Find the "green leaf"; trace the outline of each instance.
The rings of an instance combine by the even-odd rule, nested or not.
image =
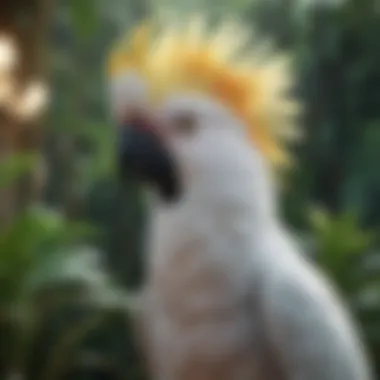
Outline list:
[[[99,16],[98,14],[97,5],[95,0],[71,0],[70,8],[70,12],[73,25],[77,34],[79,38],[85,39],[89,37],[94,31],[97,25]]]
[[[314,207],[310,211],[310,219],[312,226],[315,230],[322,231],[328,227],[330,222],[328,213],[324,210],[323,209]]]
[[[21,215],[6,229],[0,231],[0,302],[3,306],[12,302],[25,292],[23,288],[32,275],[41,271],[47,261],[56,260],[63,254],[64,250],[93,235],[97,230],[85,222],[68,221],[58,212],[42,207],[32,207]]]
[[[0,188],[5,187],[11,185],[15,181],[32,170],[36,163],[37,157],[35,154],[27,154],[15,154],[0,162]]]
[[[359,225],[357,216],[351,212],[347,212],[337,215],[332,215],[323,210],[315,209],[310,213],[311,225],[316,242],[317,252],[317,261],[334,279],[341,289],[346,295],[351,294],[355,294],[370,285],[373,286],[375,282],[372,274],[364,270],[363,261],[370,249],[374,248],[376,237],[375,231],[363,231]]]

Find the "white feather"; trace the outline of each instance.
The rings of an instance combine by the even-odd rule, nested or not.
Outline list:
[[[182,114],[192,114],[196,121],[197,129],[193,136],[182,137],[168,132],[166,141],[181,169],[185,192],[181,202],[168,205],[157,203],[151,205],[146,291],[147,299],[145,315],[155,378],[159,380],[185,380],[198,378],[208,380],[370,380],[369,369],[356,330],[340,300],[326,280],[298,253],[298,249],[279,219],[276,210],[276,196],[271,180],[269,170],[256,149],[247,143],[243,126],[224,108],[208,99],[178,94],[161,108],[162,118],[168,126]]]
[[[111,115],[115,120],[120,121],[127,115],[129,111],[147,107],[148,91],[146,84],[137,73],[131,72],[126,72],[111,79],[109,86],[109,99]]]

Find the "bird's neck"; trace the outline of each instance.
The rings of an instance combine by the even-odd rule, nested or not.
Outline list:
[[[224,166],[220,171],[213,171],[205,174],[201,180],[189,187],[189,192],[185,198],[188,207],[199,209],[200,214],[208,213],[208,217],[218,219],[222,217],[230,219],[232,223],[245,220],[250,223],[252,229],[256,224],[259,227],[265,224],[270,224],[277,221],[277,201],[274,187],[271,182],[270,173],[264,165],[259,165],[253,162],[248,161],[238,165]]]
[[[243,194],[241,186],[239,194],[226,190],[213,195],[202,191],[182,203],[175,206],[157,208],[153,214],[149,244],[149,250],[145,284],[155,299],[168,300],[189,313],[199,313],[199,308],[207,310],[211,305],[218,304],[220,308],[227,307],[224,303],[239,294],[245,294],[248,286],[252,286],[252,281],[260,282],[266,267],[267,260],[271,260],[272,250],[268,253],[263,254],[266,250],[262,248],[270,244],[273,237],[273,231],[277,229],[277,219],[272,215],[258,214],[264,210],[259,209],[248,186]],[[203,298],[199,300],[199,286],[202,286],[201,294]],[[181,293],[180,289],[185,289],[186,294]],[[251,194],[248,198],[247,193]]]
[[[203,182],[201,186],[193,187],[183,200],[177,204],[165,205],[157,205],[154,209],[151,220],[152,226],[150,240],[152,258],[153,262],[164,263],[167,257],[179,254],[187,247],[192,246],[204,250],[206,255],[233,255],[236,260],[236,255],[247,255],[251,253],[255,244],[260,244],[256,240],[270,234],[266,232],[277,229],[278,219],[275,213],[275,201],[268,184],[263,181],[255,181],[255,178],[245,175],[239,176],[238,173],[229,181],[222,177],[215,177]]]

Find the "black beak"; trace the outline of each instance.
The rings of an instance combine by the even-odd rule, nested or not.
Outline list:
[[[128,178],[140,181],[156,188],[162,198],[167,201],[171,201],[179,195],[179,183],[177,173],[173,159],[159,136],[152,131],[132,125],[121,127],[118,139],[118,163],[121,175],[124,179]]]

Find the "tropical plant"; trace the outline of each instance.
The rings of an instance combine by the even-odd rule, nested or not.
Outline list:
[[[380,336],[379,332],[380,310],[380,254],[375,249],[379,234],[377,230],[366,231],[361,228],[357,216],[352,212],[345,212],[337,215],[333,215],[321,209],[314,209],[310,212],[311,220],[311,232],[314,239],[316,251],[315,258],[320,267],[331,277],[359,322],[364,334],[365,341],[371,350],[376,365],[378,366],[380,361]]]

